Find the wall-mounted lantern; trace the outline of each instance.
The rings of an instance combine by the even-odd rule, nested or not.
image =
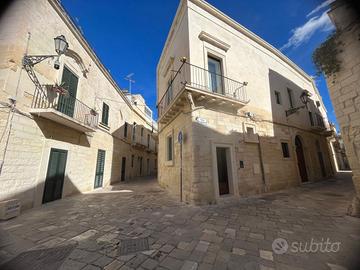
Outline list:
[[[54,68],[59,70],[60,66],[59,57],[67,52],[68,48],[68,43],[63,35],[57,36],[59,37],[54,38],[55,52],[56,50],[57,55],[26,55],[23,57],[22,64],[28,75],[38,89],[46,96],[45,92],[44,92],[38,79],[33,69],[34,66],[39,63],[45,60],[45,59],[57,57],[54,63]]]
[[[293,108],[291,108],[285,111],[286,115],[286,117],[290,116],[291,114],[295,113],[301,109],[306,108],[307,106],[307,104],[310,100],[310,98],[312,94],[307,90],[303,90],[303,91],[300,96],[300,99],[301,101],[304,105]]]

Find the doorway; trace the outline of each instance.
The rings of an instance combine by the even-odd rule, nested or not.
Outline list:
[[[126,157],[122,157],[121,173],[121,181],[125,181],[126,163]]]
[[[51,148],[50,154],[44,190],[42,203],[47,203],[59,199],[61,200],[63,187],[65,172],[67,157],[67,151],[59,149]]]
[[[227,154],[227,148],[221,147],[216,147],[217,167],[218,176],[219,194],[222,195],[228,194],[230,193],[229,184],[228,165]]]
[[[94,186],[94,188],[97,188],[102,187],[103,183],[104,168],[105,162],[105,151],[99,149],[98,151],[96,168]]]
[[[301,177],[301,181],[303,182],[307,182],[308,180],[307,172],[306,168],[306,164],[305,160],[303,147],[302,142],[299,136],[296,136],[295,138],[295,142],[296,150],[297,160],[299,171]]]
[[[316,146],[318,157],[319,162],[323,178],[324,177],[326,176],[326,172],[325,167],[323,156],[320,145],[319,141],[317,139],[316,144]]]

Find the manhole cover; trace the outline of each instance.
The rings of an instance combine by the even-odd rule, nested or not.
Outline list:
[[[124,255],[137,252],[140,251],[148,250],[149,248],[148,238],[139,238],[135,239],[124,239],[120,241],[120,252],[119,250],[120,255]]]
[[[75,245],[69,245],[65,246],[47,249],[33,250],[21,253],[17,256],[11,260],[2,265],[0,265],[0,269],[5,270],[15,270],[24,269],[29,270],[52,269],[58,269],[66,258],[68,257],[75,247]]]

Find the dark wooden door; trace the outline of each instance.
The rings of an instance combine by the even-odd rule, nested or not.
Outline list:
[[[296,150],[298,166],[302,182],[307,182],[308,180],[307,172],[306,168],[306,164],[304,154],[302,143],[299,137],[296,137],[295,140]]]
[[[227,163],[226,152],[226,148],[222,148],[218,147],[217,149],[216,147],[217,161],[218,178],[219,186],[219,191],[220,195],[229,194],[229,189],[228,174]]]
[[[96,168],[94,186],[94,188],[97,188],[102,187],[103,183],[103,179],[105,162],[105,151],[99,149],[98,151]]]
[[[126,164],[126,157],[122,157],[121,173],[121,181],[125,181]]]
[[[74,115],[75,105],[77,90],[78,81],[78,77],[72,73],[69,69],[64,66],[62,77],[62,82],[63,86],[69,93],[70,94],[65,96],[61,94],[58,101],[58,105],[57,110],[71,117],[75,116]]]
[[[67,150],[56,149],[52,148],[50,154],[45,185],[42,202],[45,203],[59,199],[62,197],[62,193],[65,174],[65,170],[67,157]]]
[[[324,177],[326,176],[326,172],[323,158],[322,152],[318,152],[318,157],[321,169],[322,175]]]

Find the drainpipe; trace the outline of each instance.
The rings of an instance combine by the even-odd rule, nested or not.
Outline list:
[[[261,167],[262,178],[264,189],[265,187],[265,193],[268,190],[265,177],[265,172],[263,158],[262,153],[261,142],[261,138],[258,134],[259,144],[257,145],[259,145],[258,149],[259,149],[260,167]]]

